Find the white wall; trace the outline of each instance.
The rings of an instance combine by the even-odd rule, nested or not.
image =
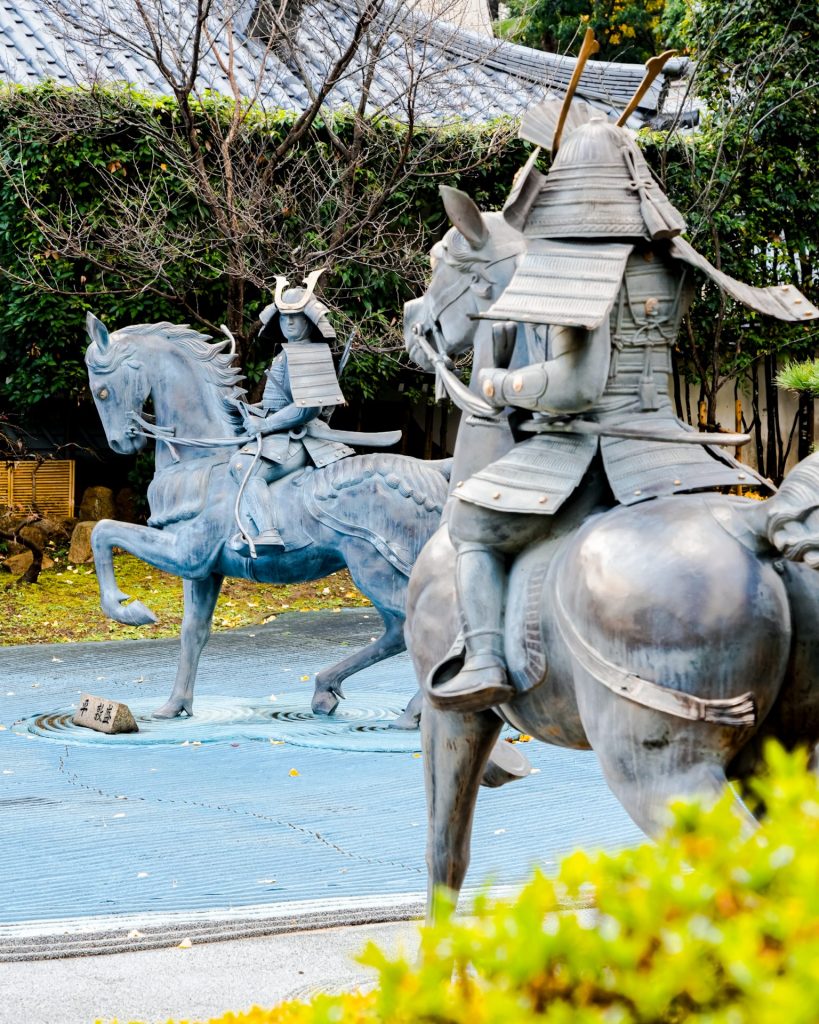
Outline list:
[[[417,0],[417,9],[436,18],[456,24],[465,29],[488,36],[493,36],[491,21],[486,0]]]

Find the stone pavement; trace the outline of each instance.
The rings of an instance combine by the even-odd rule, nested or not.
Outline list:
[[[406,654],[365,671],[345,684],[348,697],[332,719],[313,719],[309,710],[313,674],[376,635],[380,620],[372,609],[289,614],[265,626],[215,635],[202,657],[193,719],[157,723],[148,717],[170,694],[178,648],[177,641],[137,641],[0,648],[0,796],[2,855],[0,878],[0,959],[2,972],[26,968],[35,977],[69,980],[82,963],[94,978],[108,957],[55,964],[56,958],[121,950],[163,950],[171,965],[191,952],[173,948],[182,936],[213,950],[214,963],[232,963],[234,944],[214,940],[291,933],[289,938],[248,939],[249,949],[288,948],[296,932],[303,934],[307,959],[329,933],[304,929],[402,920],[421,912],[425,882],[423,773],[418,734],[387,729],[416,688]],[[640,841],[641,835],[608,791],[593,755],[528,743],[525,749],[536,774],[499,790],[482,791],[476,816],[468,886],[515,885],[536,865],[552,870],[559,857],[580,845],[615,848]],[[89,692],[129,703],[140,722],[139,734],[109,737],[70,724],[77,696]],[[6,1015],[9,1005],[0,1000],[0,1022],[35,1019]],[[326,956],[342,947],[334,931]],[[170,969],[167,992],[172,992],[177,972]],[[344,975],[336,960],[329,976]]]

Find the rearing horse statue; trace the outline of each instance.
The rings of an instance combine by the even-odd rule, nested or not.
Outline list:
[[[163,719],[192,713],[195,677],[223,580],[228,576],[275,584],[313,580],[347,567],[356,586],[370,599],[384,621],[385,633],[367,646],[317,675],[312,707],[315,713],[330,714],[336,709],[345,677],[406,649],[403,634],[408,576],[416,557],[438,525],[447,487],[446,464],[427,463],[396,454],[354,455],[322,468],[303,467],[276,484],[275,496],[283,546],[261,548],[255,560],[226,543],[236,531],[237,482],[230,472],[231,457],[246,440],[236,402],[238,374],[228,339],[217,343],[189,328],[164,323],[130,326],[111,332],[89,312],[87,326],[91,341],[86,354],[91,390],[111,448],[119,454],[133,454],[146,446],[146,432],[158,438],[154,475],[148,493],[151,515],[147,527],[104,519],[93,529],[92,540],[103,612],[117,621],[136,626],[157,620],[140,600],[132,600],[116,585],[112,549],[118,546],[161,570],[184,578],[184,605],[180,659],[171,697],[154,715]],[[150,397],[156,424],[149,428],[142,414]]]

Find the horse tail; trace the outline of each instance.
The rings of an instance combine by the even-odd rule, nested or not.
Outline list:
[[[763,531],[774,548],[787,559],[794,562],[803,562],[811,568],[819,569],[819,452],[815,452],[800,462],[786,477],[777,493],[762,504]]]

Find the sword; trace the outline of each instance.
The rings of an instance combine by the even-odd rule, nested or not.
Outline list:
[[[357,332],[355,327],[351,332],[348,338],[338,364],[338,372],[337,376],[340,378],[343,374],[346,366],[350,358],[353,340]]]
[[[750,442],[750,434],[726,433],[710,434],[671,428],[652,429],[648,426],[621,427],[582,419],[560,419],[558,420],[529,420],[519,424],[518,429],[526,433],[570,433],[659,442],[690,444],[698,445],[741,446]]]
[[[448,367],[446,357],[429,343],[423,332],[415,334],[415,341],[436,369],[436,378],[441,382],[452,401],[463,411],[483,417],[498,418],[499,411],[483,401],[469,390]]]

